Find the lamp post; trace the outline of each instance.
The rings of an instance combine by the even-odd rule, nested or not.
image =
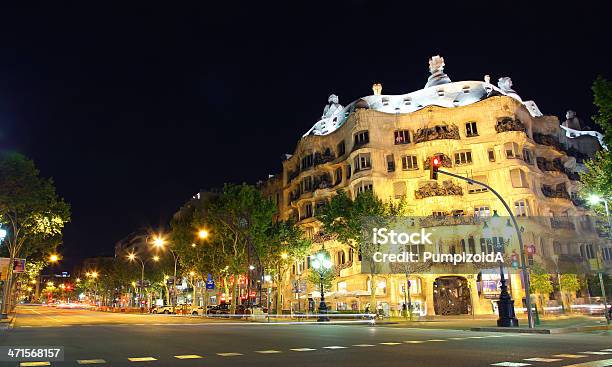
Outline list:
[[[321,298],[319,308],[319,315],[317,321],[322,322],[331,321],[327,315],[327,308],[324,297],[324,276],[325,272],[329,270],[332,265],[331,260],[327,257],[327,253],[321,250],[317,255],[316,254],[311,262],[311,267],[319,273],[320,283],[320,292]]]
[[[140,304],[143,297],[144,277],[145,264],[149,262],[150,261],[155,261],[155,262],[159,261],[159,256],[154,256],[143,261],[140,257],[136,256],[136,254],[132,253],[131,253],[127,255],[128,260],[132,262],[137,260],[141,265],[141,278],[140,283],[139,300],[139,304]]]
[[[174,260],[174,272],[172,285],[173,295],[171,303],[173,307],[175,305],[176,289],[176,278],[177,274],[178,256],[170,247],[168,250],[172,255]],[[166,242],[160,235],[154,239],[153,243],[155,247],[162,250],[165,249]],[[204,235],[204,239],[208,235],[206,231],[206,235]]]
[[[504,273],[503,261],[499,261],[500,271],[500,294],[498,302],[498,309],[499,317],[496,324],[500,327],[518,327],[518,320],[515,315],[514,302],[509,294]],[[501,228],[501,219],[497,213],[495,210],[491,219],[491,223],[490,227],[485,221],[483,225],[483,236],[492,242],[491,238],[494,236],[499,237],[498,235]],[[500,246],[503,249],[505,239],[508,238],[508,242],[510,242],[512,227],[508,219],[504,232],[504,237]]]
[[[592,195],[588,198],[591,204],[595,204],[603,202],[604,204],[608,227],[608,238],[612,238],[612,230],[609,209],[608,204],[608,200],[596,195]],[[607,323],[610,324],[610,319],[608,316],[608,309],[606,292],[601,269],[598,269],[598,276],[604,304],[605,308],[604,310],[604,314],[606,318]]]

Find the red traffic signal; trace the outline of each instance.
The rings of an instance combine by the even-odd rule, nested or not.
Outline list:
[[[430,158],[430,179],[435,180],[437,180],[438,176],[438,171],[440,167],[442,164],[442,157],[439,155],[435,155]]]

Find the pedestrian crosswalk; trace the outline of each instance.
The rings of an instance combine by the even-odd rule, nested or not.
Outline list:
[[[209,354],[223,358],[240,357],[250,353],[256,353],[260,355],[270,355],[286,353],[316,352],[323,353],[329,353],[354,348],[374,348],[382,351],[383,346],[389,346],[393,347],[410,345],[414,344],[417,349],[421,344],[460,341],[469,342],[470,339],[476,339],[519,336],[517,335],[484,335],[482,336],[463,337],[461,338],[455,337],[435,339],[422,339],[399,341],[387,341],[370,344],[363,343],[359,344],[297,347],[286,350],[274,349],[265,349],[250,351],[226,351]],[[558,363],[553,366],[570,367],[599,367],[612,366],[612,359],[601,359],[602,356],[612,355],[612,348],[605,349],[546,355],[536,356],[524,356],[517,360],[498,361],[490,364],[491,366],[506,367],[525,367],[529,366],[538,367],[551,363]],[[164,360],[165,356],[144,356],[126,357],[129,362],[142,362],[138,365],[145,365],[149,362]],[[81,359],[75,361],[80,365],[110,365],[105,359],[97,358]],[[179,354],[171,356],[176,360],[192,360],[203,359],[208,354],[203,355],[197,354]],[[19,367],[52,366],[50,361],[33,361],[31,362],[20,362]],[[577,360],[585,358],[596,358],[600,356],[599,360],[575,364]]]

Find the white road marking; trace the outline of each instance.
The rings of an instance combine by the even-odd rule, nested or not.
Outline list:
[[[612,366],[612,359],[607,359],[605,360],[601,360],[588,362],[566,366],[563,367],[601,367]]]
[[[42,366],[50,366],[50,362],[22,362],[18,365],[21,367],[25,367]]]
[[[228,352],[226,353],[216,353],[217,355],[225,357],[238,356],[244,355],[242,353]]]
[[[413,344],[418,344],[425,343],[425,341],[419,340],[406,340],[408,341],[404,341],[404,343]]]
[[[293,348],[295,349],[290,349],[290,350],[298,352],[300,352],[313,351],[317,349],[309,348]]]
[[[600,351],[608,352],[612,352],[612,349],[603,349]]]
[[[393,346],[402,344],[403,343],[395,342],[381,342],[383,343],[378,343],[382,345]]]
[[[469,338],[470,337],[453,337],[448,339],[452,340],[465,340]]]
[[[605,352],[591,351],[588,351],[584,352],[579,352],[583,354],[598,355],[607,355],[612,354],[612,352]]]
[[[198,359],[203,358],[202,356],[198,355],[176,355],[175,358],[180,359]]]
[[[345,349],[348,347],[340,346],[327,346],[322,348],[327,349],[333,349],[331,350],[338,349]]]
[[[132,357],[127,359],[130,361],[133,362],[144,362],[155,361],[158,359],[151,357]]]
[[[502,362],[500,363],[492,364],[492,366],[512,367],[518,367],[528,366],[532,365],[527,363],[509,362]]]
[[[540,362],[552,362],[561,361],[562,359],[544,358],[535,357],[533,358],[524,359],[525,361]]]
[[[91,359],[89,360],[77,360],[77,363],[81,365],[92,364],[103,364],[107,362],[103,359]]]
[[[438,339],[430,339],[426,341],[431,342],[444,342],[448,340]]]
[[[264,354],[271,354],[282,353],[281,351],[275,350],[262,350],[258,351],[254,351],[257,353]]]
[[[356,344],[351,346],[358,347],[373,347],[376,345],[368,344]]]
[[[577,358],[584,358],[588,357],[584,355],[568,354],[556,354],[558,355],[553,355],[553,357],[570,358],[576,359]]]

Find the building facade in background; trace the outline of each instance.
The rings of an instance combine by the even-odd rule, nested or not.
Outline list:
[[[389,314],[398,313],[406,301],[407,277],[403,274],[379,274],[373,285],[369,274],[361,271],[360,258],[355,250],[321,232],[315,214],[341,189],[353,197],[366,190],[372,190],[382,201],[406,199],[409,216],[419,217],[423,226],[449,230],[449,238],[426,251],[449,252],[490,252],[493,241],[479,234],[485,221],[496,212],[501,216],[507,215],[500,201],[486,189],[441,175],[437,181],[429,179],[429,160],[434,155],[442,155],[444,170],[487,183],[501,194],[525,228],[525,244],[536,250],[527,257],[530,264],[539,263],[549,268],[564,262],[583,263],[596,258],[603,266],[612,264],[601,254],[612,253],[607,240],[597,230],[597,224],[576,194],[580,186],[578,172],[584,169],[583,161],[602,148],[602,135],[590,130],[570,110],[562,123],[556,116],[543,115],[533,101],[524,101],[512,88],[511,78],[502,77],[495,86],[486,74],[483,81],[452,82],[444,72],[444,60],[436,55],[430,59],[430,75],[423,89],[403,95],[384,95],[380,84],[373,84],[373,94],[343,106],[336,95],[330,96],[322,117],[299,141],[293,153],[282,162],[283,172],[261,184],[262,192],[278,204],[280,219],[295,218],[314,242],[312,253],[324,247],[331,253],[337,276],[326,299],[333,310],[363,310],[370,301],[371,288],[375,287],[377,307]],[[408,275],[411,299],[415,312],[422,315],[487,314],[495,312],[499,269],[468,269],[457,267],[431,269]],[[293,265],[282,293],[284,309],[305,309],[310,301],[317,301],[318,294],[309,283],[305,293],[294,293],[305,281],[310,262],[306,259]],[[523,296],[521,276],[513,273],[510,278],[511,293],[518,307]],[[519,252],[514,240],[503,249],[507,255]]]

